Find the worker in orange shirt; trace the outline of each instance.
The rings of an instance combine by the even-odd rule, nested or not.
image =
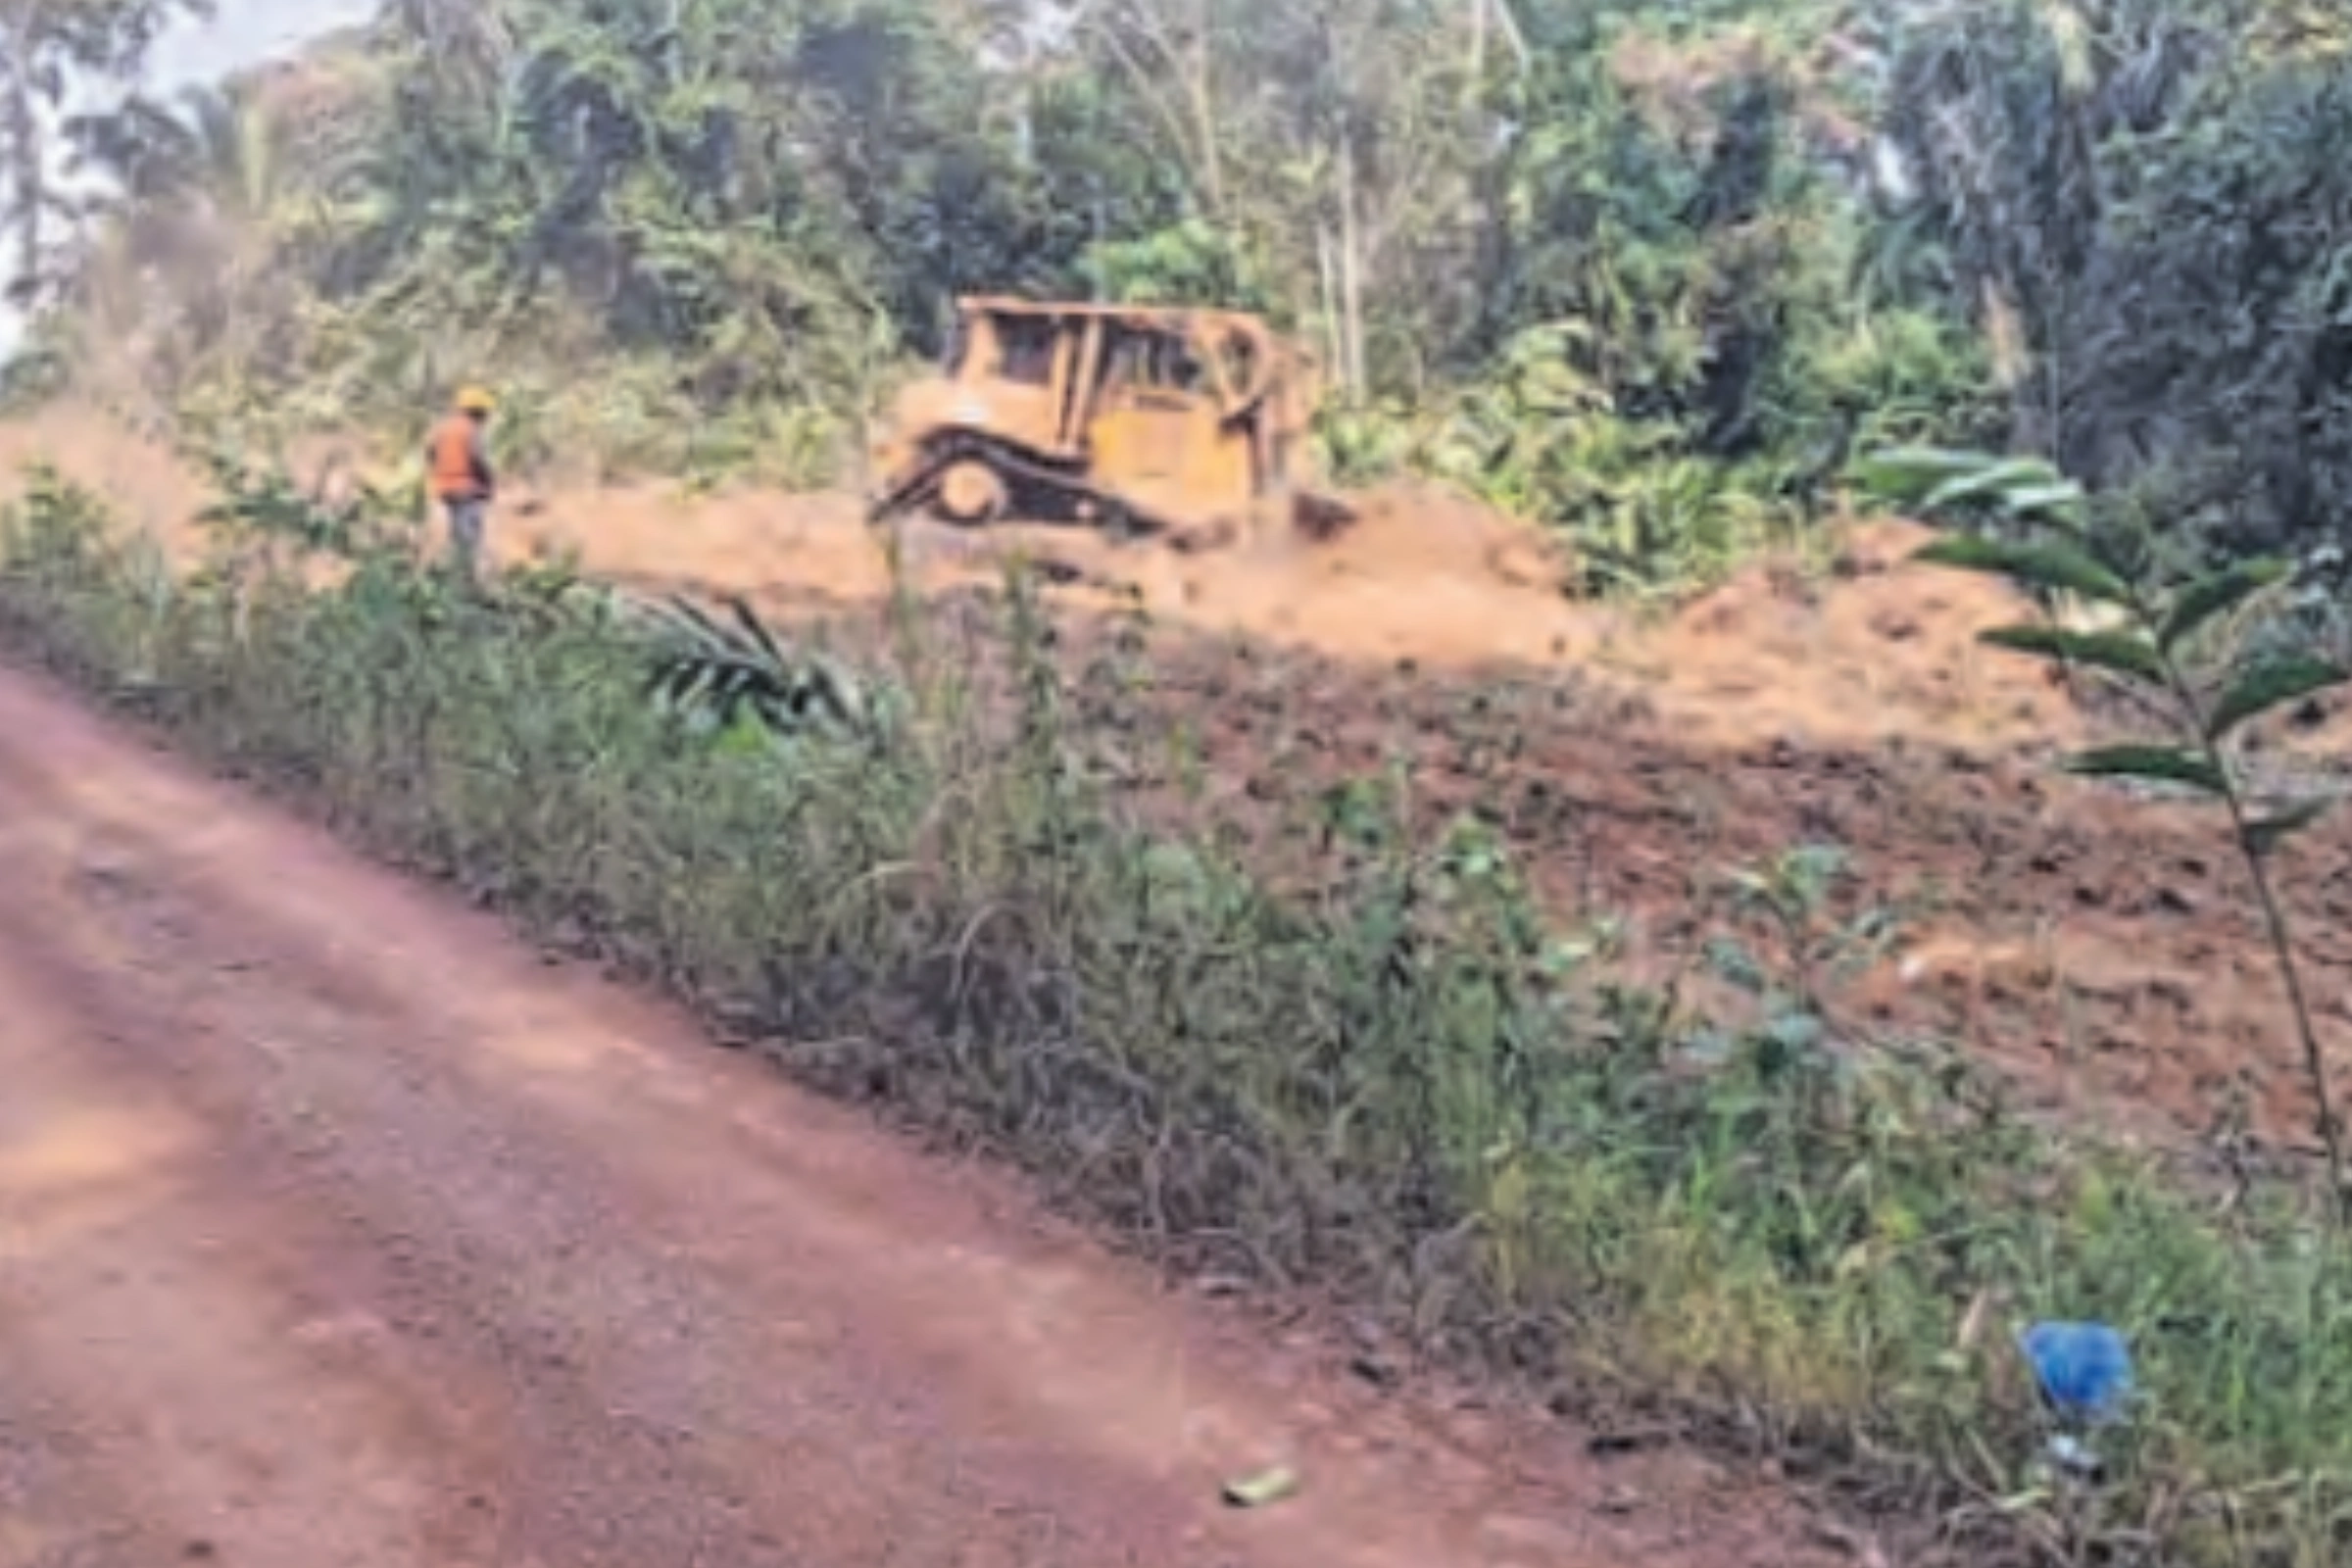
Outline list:
[[[495,408],[495,399],[483,388],[470,386],[459,392],[453,409],[434,429],[428,449],[432,492],[447,514],[453,559],[466,581],[476,581],[488,507],[495,494],[495,478],[486,450],[486,427]]]

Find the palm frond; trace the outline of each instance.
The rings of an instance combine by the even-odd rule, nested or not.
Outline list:
[[[650,629],[657,647],[647,689],[656,704],[699,729],[727,731],[748,720],[787,743],[815,738],[842,740],[870,734],[869,712],[860,684],[838,663],[821,656],[788,649],[740,596],[724,600],[727,618],[722,620],[685,596],[673,596],[653,611]]]

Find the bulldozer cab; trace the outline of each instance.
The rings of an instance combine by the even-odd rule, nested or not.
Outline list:
[[[1249,316],[1225,312],[972,299],[961,302],[939,380],[907,389],[879,457],[884,483],[876,514],[924,502],[954,522],[988,522],[1010,507],[1181,528],[1236,517],[1289,487],[1296,451],[1313,412],[1313,368],[1306,356]]]

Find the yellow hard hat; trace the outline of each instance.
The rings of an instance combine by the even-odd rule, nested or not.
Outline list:
[[[455,406],[462,412],[472,414],[489,414],[495,409],[496,400],[488,390],[479,386],[467,386],[458,393]]]

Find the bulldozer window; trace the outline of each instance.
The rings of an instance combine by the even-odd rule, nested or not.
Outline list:
[[[1117,393],[1140,387],[1151,387],[1153,383],[1149,362],[1148,343],[1132,336],[1116,339],[1105,358],[1102,380],[1105,392]]]
[[[1055,323],[1049,319],[1013,318],[999,322],[998,332],[1002,346],[1001,375],[1004,379],[1029,385],[1046,386],[1052,382],[1054,354],[1059,335]]]
[[[1201,382],[1201,368],[1181,341],[1161,334],[1141,333],[1122,336],[1116,341],[1109,357],[1107,377],[1113,387],[1185,392],[1197,391]]]
[[[1252,385],[1259,371],[1254,346],[1246,338],[1236,335],[1219,340],[1216,346],[1219,375],[1224,384],[1220,392],[1230,397]]]

